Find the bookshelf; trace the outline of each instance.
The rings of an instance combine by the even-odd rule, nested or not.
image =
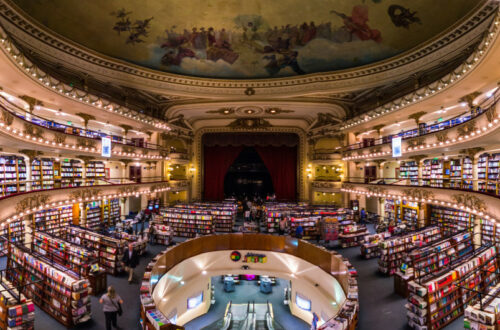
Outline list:
[[[0,329],[9,329],[7,330],[16,329],[20,330],[23,329],[34,329],[35,307],[31,299],[27,299],[24,294],[18,291],[16,287],[8,280],[3,277],[0,280]]]
[[[90,320],[91,316],[90,291],[89,282],[71,270],[60,265],[51,262],[50,260],[43,256],[25,249],[11,245],[11,250],[7,262],[7,276],[14,286],[22,286],[24,295],[28,298],[31,298],[35,304],[65,326],[70,327]],[[27,279],[31,282],[26,283]]]
[[[222,209],[215,209],[211,211],[211,215],[213,216],[215,225],[215,231],[220,232],[232,232],[234,226],[235,210],[221,208]]]
[[[491,155],[488,158],[487,169],[487,180],[488,178],[487,187],[487,192],[489,193],[498,195],[499,193],[498,188],[499,171],[500,157],[500,153],[495,154]]]
[[[81,162],[77,160],[69,159],[65,159],[60,162],[60,167],[61,187],[80,187],[83,183],[83,168]]]
[[[26,191],[26,183],[21,181],[27,181],[27,175],[26,166],[24,158],[17,156],[0,156],[0,196],[3,196],[20,192]]]
[[[406,225],[406,230],[416,230],[418,226],[418,220],[419,212],[418,203],[410,202],[403,201],[402,208],[402,217],[401,222]]]
[[[103,162],[97,161],[92,161],[85,164],[85,177],[88,179],[104,179],[105,177],[105,167]]]
[[[474,215],[468,213],[468,212],[451,208],[439,206],[431,205],[431,216],[430,220],[431,224],[439,226],[444,236],[448,236],[465,230],[469,231],[473,230],[474,219]]]
[[[453,159],[451,160],[450,161],[450,187],[453,188],[461,188],[462,186],[462,179],[463,167],[462,163],[463,163],[462,159]]]
[[[187,237],[194,237],[198,234],[202,235],[211,234],[213,231],[213,218],[207,210],[186,209],[174,208],[165,208],[162,213],[164,220],[168,225],[174,236]]]
[[[474,304],[478,295],[476,290],[489,290],[489,288],[494,282],[490,281],[492,271],[495,278],[498,278],[498,267],[496,259],[496,251],[495,247],[489,247],[480,249],[470,256],[462,260],[451,269],[445,268],[444,271],[432,274],[432,276],[419,284],[412,280],[408,285],[409,293],[408,303],[405,306],[407,310],[408,322],[411,328],[433,330],[443,328],[462,315],[467,305]],[[467,289],[475,289],[472,291]]]
[[[462,184],[462,188],[465,189],[473,190],[473,160],[468,157],[462,159],[462,177],[463,181]]]
[[[342,231],[339,235],[339,242],[342,248],[352,247],[361,245],[365,242],[365,238],[369,233],[367,229],[364,225],[358,225],[352,224],[354,225],[349,225],[344,227]]]
[[[120,222],[121,218],[121,212],[120,199],[117,198],[109,200],[110,209],[109,214],[109,220],[108,222],[110,226],[113,226]]]
[[[296,230],[299,225],[301,225],[303,229],[303,234],[302,239],[317,239],[319,236],[319,222],[321,219],[321,217],[302,217],[301,218],[291,217],[290,219],[291,235],[295,236]]]
[[[159,244],[169,246],[172,240],[172,234],[169,226],[162,223],[161,222],[159,223],[155,221],[152,225],[154,226],[155,230],[155,232],[153,240],[155,244]]]
[[[429,227],[422,230],[401,236],[390,238],[383,241],[379,246],[381,255],[378,264],[379,271],[382,273],[391,275],[395,273],[402,263],[407,253],[412,249],[418,246],[422,246],[424,244],[429,244],[441,238],[441,233],[438,227],[432,226],[434,227]]]
[[[498,326],[500,323],[500,283],[493,287],[487,291],[488,296],[484,297],[480,304],[479,302],[473,305],[468,305],[465,310],[464,328],[471,329],[498,330]]]
[[[478,191],[482,192],[486,192],[487,190],[487,167],[489,154],[483,154],[479,156],[477,163],[477,171],[478,187]]]
[[[81,219],[84,220],[84,226],[92,230],[101,230],[103,223],[101,204],[100,200],[88,203],[84,203],[84,207],[81,212],[84,212],[84,217]]]
[[[431,160],[429,159],[422,161],[422,185],[425,186],[430,186],[431,184]]]
[[[35,232],[32,244],[32,250],[46,257],[50,260],[69,269],[83,277],[88,277],[91,265],[97,262],[97,255],[95,251],[89,250],[79,245],[69,242],[46,233],[39,232]]]
[[[25,241],[25,230],[23,220],[21,219],[22,220],[15,221],[8,224],[3,227],[0,228],[1,236],[8,239],[8,242],[22,245]]]
[[[73,210],[72,206],[66,206],[64,207],[56,208],[52,209],[44,210],[34,213],[33,217],[34,223],[34,227],[35,231],[41,231],[57,235],[64,235],[65,231],[63,229],[71,223],[72,219],[72,214]]]
[[[468,232],[462,232],[462,233],[437,241],[429,245],[414,249],[407,254],[401,267],[396,272],[394,278],[394,286],[397,293],[404,297],[408,297],[408,285],[409,281],[415,281],[420,282],[421,278],[430,276],[454,265],[456,261],[474,252],[473,237],[472,233]]]
[[[266,222],[267,232],[271,233],[275,233],[279,231],[279,223],[284,216],[285,218],[285,214],[283,212],[275,211],[269,211],[267,212],[266,213]]]
[[[115,275],[123,270],[123,265],[122,260],[123,256],[124,244],[122,240],[106,236],[85,228],[74,226],[70,226],[67,230],[67,240],[73,243],[84,246],[88,249],[98,251],[99,264],[108,274]]]
[[[365,236],[364,243],[360,246],[361,256],[366,259],[369,259],[380,256],[380,249],[379,247],[380,243],[391,236],[388,232],[381,233],[370,235]]]
[[[411,185],[418,185],[418,175],[419,177],[418,170],[418,163],[415,161],[403,161],[400,163],[399,174],[400,178],[403,179],[409,179]]]
[[[0,257],[4,256],[7,254],[8,248],[8,234],[6,235],[2,230],[0,237]]]

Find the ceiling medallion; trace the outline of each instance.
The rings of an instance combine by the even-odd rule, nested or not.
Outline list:
[[[266,120],[261,118],[240,118],[235,120],[228,125],[228,127],[235,129],[264,129],[268,128],[272,126],[269,121]]]
[[[257,115],[263,113],[264,110],[260,107],[256,106],[243,106],[236,109],[236,113],[239,115],[243,115],[246,116],[253,115],[251,116]]]

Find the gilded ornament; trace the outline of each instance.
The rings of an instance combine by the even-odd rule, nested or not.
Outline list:
[[[483,212],[487,210],[485,202],[481,199],[473,195],[469,194],[457,194],[452,196],[452,199],[458,204],[460,204],[475,210]]]
[[[48,203],[50,199],[50,196],[43,194],[35,194],[37,195],[27,197],[18,202],[15,207],[17,213],[24,212],[25,212],[30,209],[36,208],[43,205]]]

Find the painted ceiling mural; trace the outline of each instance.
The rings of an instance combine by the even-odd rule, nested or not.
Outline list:
[[[11,0],[33,18],[55,32],[77,43],[103,54],[154,69],[185,75],[215,78],[242,79],[280,77],[353,68],[392,57],[409,50],[438,35],[465,17],[480,2],[469,0],[299,0],[281,0],[277,1],[261,0],[181,0]]]

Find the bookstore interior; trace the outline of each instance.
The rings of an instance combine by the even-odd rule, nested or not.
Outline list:
[[[441,329],[500,330],[500,95],[500,2],[496,0],[404,1],[326,0],[232,3],[222,0],[176,2],[172,1],[52,1],[0,0],[0,330],[63,329],[189,330],[236,329],[306,330]]]

